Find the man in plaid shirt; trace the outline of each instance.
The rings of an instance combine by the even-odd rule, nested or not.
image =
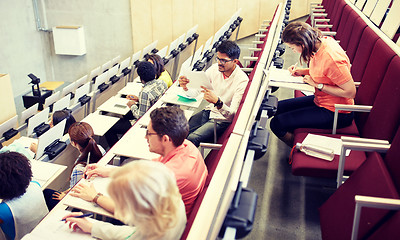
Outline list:
[[[131,109],[133,115],[136,120],[146,113],[149,108],[158,100],[167,89],[167,86],[164,81],[159,80],[155,78],[155,70],[153,65],[149,62],[145,61],[140,63],[137,69],[137,72],[141,80],[144,85],[142,91],[140,92],[138,97],[133,95],[127,96],[132,100],[128,102],[128,105]]]
[[[137,69],[138,74],[142,83],[144,84],[143,88],[139,94],[139,96],[131,95],[126,96],[131,100],[127,104],[130,108],[134,119],[137,119],[144,115],[151,107],[163,94],[167,89],[167,85],[163,80],[155,79],[156,72],[152,63],[146,61],[142,61],[139,65]],[[117,134],[123,134],[131,128],[131,124],[127,118],[121,118],[105,135],[109,147],[112,147],[119,139]]]

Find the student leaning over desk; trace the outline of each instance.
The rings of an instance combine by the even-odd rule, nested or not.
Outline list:
[[[101,239],[144,239],[148,240],[157,239],[172,240],[179,239],[182,234],[186,224],[186,220],[185,209],[173,173],[165,165],[158,162],[143,160],[137,160],[115,170],[111,175],[111,182],[108,188],[108,192],[115,205],[115,217],[130,226],[116,226],[109,223],[98,221],[89,221],[85,218],[72,218],[83,213],[74,213],[65,217],[67,223],[69,223],[71,228],[75,230],[78,228],[85,232],[90,233],[93,237]]]
[[[277,111],[271,122],[270,126],[275,135],[283,141],[289,146],[293,146],[293,131],[298,128],[314,128],[327,129],[332,128],[334,118],[335,104],[342,104],[353,105],[356,91],[355,85],[350,72],[350,62],[345,52],[333,38],[322,36],[320,31],[303,22],[294,22],[287,25],[282,34],[282,38],[286,45],[301,54],[301,59],[309,65],[309,68],[296,68],[297,64],[288,68],[292,75],[304,76],[303,82],[315,87],[315,94],[312,96],[301,97],[279,101]],[[353,118],[353,113],[339,110],[338,127],[345,127],[351,125]]]
[[[89,163],[97,163],[101,158],[105,152],[105,151],[101,146],[97,144],[93,138],[94,132],[92,128],[88,123],[84,122],[77,122],[72,124],[68,131],[71,143],[71,145],[78,149],[80,153],[73,166],[70,179],[70,189],[83,177],[85,166]],[[60,192],[49,189],[45,189],[44,192],[46,200],[49,209],[52,209],[65,195],[69,190],[69,189],[63,192]]]
[[[11,146],[10,148],[6,147],[0,150],[3,153],[0,153],[0,199],[4,199],[0,204],[0,226],[7,239],[20,239],[26,234],[30,232],[42,219],[48,212],[40,185],[35,181],[31,181],[32,177],[32,172],[30,163],[27,157],[28,153],[24,155],[17,152],[23,152],[23,149],[12,148],[16,146]],[[2,235],[0,231],[0,240]]]
[[[188,124],[183,111],[177,107],[161,107],[152,111],[150,115],[150,121],[147,127],[146,139],[149,145],[149,151],[160,154],[162,156],[153,160],[165,164],[175,175],[177,184],[185,205],[187,216],[191,211],[199,193],[203,190],[208,173],[204,160],[199,151],[191,142],[185,139],[188,134]],[[72,191],[71,195],[82,198],[87,201],[94,201],[109,212],[114,212],[114,203],[107,197],[97,193],[93,186],[89,186],[85,184],[78,184]],[[106,167],[92,164],[87,167],[86,174],[89,178],[93,175],[105,177],[109,176],[114,170]]]

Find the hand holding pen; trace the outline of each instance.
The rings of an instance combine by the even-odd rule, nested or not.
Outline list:
[[[295,76],[299,76],[300,75],[297,71],[297,67],[298,63],[296,61],[296,64],[289,67],[288,69],[291,74]]]
[[[78,213],[72,213],[64,217],[62,220],[69,224],[69,228],[73,230],[73,231],[77,231],[78,229],[86,233],[91,233],[93,223],[89,221],[86,217],[89,217],[93,215],[92,213],[88,214],[84,214],[80,212]]]

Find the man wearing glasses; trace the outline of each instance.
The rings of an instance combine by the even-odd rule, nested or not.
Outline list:
[[[214,122],[210,118],[210,114],[218,118],[222,115],[227,120],[222,122],[218,122],[216,127],[217,135],[221,135],[229,125],[233,118],[238,108],[244,92],[249,80],[248,77],[237,65],[240,54],[240,49],[236,43],[228,40],[221,43],[217,48],[217,63],[214,64],[205,72],[214,90],[211,90],[203,87],[204,99],[210,104],[197,114],[193,115],[189,121],[189,135],[187,139],[191,141],[194,145],[199,146],[201,142],[213,142],[214,132]],[[191,81],[184,76],[180,76],[179,81],[180,86],[186,91],[190,90],[185,86]]]

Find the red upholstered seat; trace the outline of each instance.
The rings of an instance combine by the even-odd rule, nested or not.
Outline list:
[[[349,17],[349,21],[353,19],[354,19],[354,22],[353,27],[349,27],[345,29],[343,39],[340,40],[344,42],[346,41],[347,38],[348,43],[346,48],[344,48],[349,58],[351,63],[353,63],[355,55],[359,45],[362,34],[367,26],[367,25],[358,14],[353,11]]]
[[[350,176],[350,178],[336,190],[334,194],[323,204],[319,210],[320,214],[320,222],[322,237],[323,240],[334,239],[350,239],[352,229],[355,205],[354,195],[361,195],[377,197],[399,198],[398,193],[391,179],[391,177],[381,157],[378,153],[372,153],[362,166]],[[361,217],[359,237],[362,237],[381,219],[389,212],[386,210],[364,209]]]
[[[383,159],[378,153],[374,153],[370,154],[366,161],[351,175],[320,208],[320,218],[322,237],[324,239],[350,239],[353,221],[355,206],[354,195],[360,195],[374,197],[381,197],[398,199],[400,191],[400,129],[399,127],[390,148]],[[397,239],[393,233],[396,233],[399,237],[400,211],[393,216],[388,210],[371,208],[363,208],[361,214],[358,235],[359,239],[363,239],[372,233],[372,239]]]
[[[356,53],[352,62],[351,74],[352,74],[354,81],[359,82],[361,82],[361,80],[365,71],[366,66],[370,57],[372,50],[375,44],[379,37],[370,27],[366,27],[364,30],[358,45]],[[349,48],[350,50],[350,45]]]

